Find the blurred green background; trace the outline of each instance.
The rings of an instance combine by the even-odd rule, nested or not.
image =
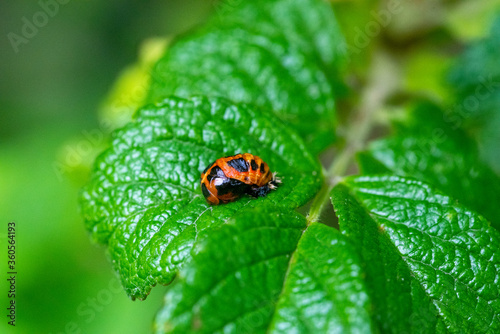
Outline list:
[[[58,7],[58,12],[26,43],[20,44],[16,53],[8,38],[8,33],[13,32],[21,36],[25,18],[32,22],[33,15],[44,9],[35,1],[1,1],[0,6],[0,23],[2,34],[0,45],[1,60],[0,65],[0,262],[1,273],[0,282],[1,333],[149,333],[154,314],[161,305],[164,288],[156,288],[145,302],[132,302],[122,290],[102,247],[93,244],[84,228],[77,206],[77,194],[85,176],[60,166],[68,160],[73,168],[95,143],[85,135],[100,127],[98,113],[101,103],[119,74],[126,66],[136,61],[141,44],[146,38],[173,34],[182,31],[203,20],[211,6],[211,2],[190,0],[168,1],[70,1]],[[10,220],[16,222],[17,236],[16,328],[7,327],[7,284],[5,276],[7,261],[7,224]],[[99,145],[103,140],[96,137]]]
[[[58,3],[50,0],[37,1],[4,1],[0,3],[0,25],[3,36],[0,43],[0,265],[0,307],[2,311],[0,333],[148,333],[155,313],[160,306],[165,287],[156,287],[145,302],[131,302],[121,289],[103,248],[92,244],[78,214],[77,194],[85,179],[91,159],[104,144],[106,131],[124,121],[113,116],[103,103],[115,80],[126,67],[136,62],[145,40],[152,37],[168,37],[201,22],[217,6],[214,1],[200,0],[150,1],[71,1],[60,5],[53,16],[47,16],[47,22],[15,49],[9,39],[9,32],[21,36],[26,20],[33,22],[33,16],[44,10],[41,4]],[[384,33],[370,41],[370,45],[360,54],[352,54],[352,71],[362,79],[372,46],[381,43],[388,45],[400,54],[406,71],[402,90],[427,94],[439,100],[446,100],[446,92],[441,85],[442,74],[448,65],[450,57],[461,50],[448,46],[461,45],[486,33],[492,16],[492,8],[497,8],[500,1],[447,1],[425,0],[414,2],[408,0],[401,15],[394,19]],[[365,0],[354,1],[334,1],[349,44],[353,44],[357,36],[353,27],[363,27],[372,17],[372,11],[386,4]],[[15,329],[7,325],[8,287],[4,274],[7,270],[6,231],[9,220],[16,222],[17,316]]]

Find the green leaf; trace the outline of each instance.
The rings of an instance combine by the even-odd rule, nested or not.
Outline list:
[[[151,103],[171,95],[186,97],[194,95],[223,96],[233,101],[250,103],[271,111],[303,138],[314,154],[333,142],[335,126],[334,101],[335,87],[340,84],[334,81],[341,57],[337,46],[344,42],[329,4],[319,0],[284,0],[262,1],[240,1],[235,4],[228,1],[220,12],[203,27],[176,40],[157,64],[152,76],[152,82],[148,98]]]
[[[367,150],[361,154],[359,160],[361,168],[363,174],[388,173],[412,177],[434,185],[442,191],[457,199],[465,205],[479,212],[494,224],[495,228],[500,228],[500,178],[487,166],[480,159],[476,144],[462,130],[453,128],[443,117],[442,110],[428,103],[422,103],[412,111],[406,123],[399,125],[395,134],[387,138],[371,142]]]
[[[234,105],[224,99],[216,98],[194,97],[190,99],[170,98],[158,104],[147,106],[137,112],[135,121],[114,133],[111,145],[96,161],[91,181],[84,189],[81,196],[82,211],[86,226],[96,241],[109,245],[110,256],[128,294],[133,298],[145,298],[155,283],[167,284],[171,282],[195,240],[209,229],[221,224],[244,206],[253,207],[265,202],[292,209],[305,204],[317,191],[321,185],[321,166],[309,153],[299,137],[287,129],[271,115],[246,105]],[[212,207],[207,204],[199,188],[200,174],[207,166],[218,158],[241,152],[248,152],[259,156],[284,179],[282,185],[266,197],[255,200],[244,198],[234,203]]]
[[[281,333],[290,333],[296,331],[302,333],[329,333],[333,331],[367,333],[371,333],[371,321],[369,315],[370,306],[364,280],[358,257],[354,248],[337,230],[318,223],[312,223],[303,235],[299,243],[295,254],[291,262],[282,293],[276,306],[275,313],[270,328],[270,332]]]
[[[332,191],[332,201],[339,217],[342,232],[357,244],[362,259],[363,267],[367,274],[367,283],[374,305],[379,324],[383,332],[431,333],[440,332],[495,333],[500,332],[500,234],[481,216],[421,182],[396,176],[362,176],[347,178]]]
[[[201,242],[196,253],[181,271],[179,279],[165,296],[165,305],[156,318],[155,329],[156,333],[231,333],[235,332],[263,333],[288,333],[292,332],[309,333],[351,332],[370,333],[369,305],[357,256],[353,248],[337,230],[315,222],[307,228],[305,218],[295,213],[266,206],[256,208],[245,210]]]
[[[500,153],[498,147],[500,136],[498,129],[500,125],[500,68],[497,63],[500,56],[500,12],[497,11],[495,20],[491,28],[489,36],[477,41],[467,48],[465,52],[457,59],[448,76],[448,80],[452,87],[456,97],[453,105],[449,107],[448,120],[456,127],[464,127],[473,134],[480,144],[482,156],[500,175]]]

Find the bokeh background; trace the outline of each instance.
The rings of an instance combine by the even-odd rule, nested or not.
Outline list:
[[[85,230],[78,212],[77,192],[85,182],[92,159],[106,143],[106,135],[129,118],[134,105],[138,104],[147,85],[144,81],[145,70],[168,42],[169,37],[202,22],[212,12],[217,10],[218,2],[208,0],[140,1],[72,1],[43,0],[37,1],[1,1],[0,6],[0,206],[0,306],[1,312],[0,333],[148,333],[155,313],[161,305],[165,287],[156,287],[145,302],[132,302],[121,289],[103,248],[93,244]],[[427,95],[439,100],[446,100],[449,94],[442,83],[443,73],[467,43],[487,33],[496,8],[500,8],[500,0],[469,1],[401,0],[403,9],[380,33],[370,39],[360,54],[351,54],[349,81],[354,87],[362,82],[372,48],[382,45],[400,57],[404,71],[401,92]],[[334,2],[349,44],[356,45],[356,27],[362,30],[373,18],[373,11],[387,5],[386,1],[348,0]],[[5,276],[7,260],[7,224],[10,220],[16,223],[17,255],[16,328],[8,327],[6,313],[8,288]],[[22,36],[27,21],[32,23],[35,15],[42,24],[44,7],[52,10],[45,23],[15,47],[11,42],[12,33]]]
[[[95,148],[105,144],[103,136],[108,128],[103,128],[99,114],[106,96],[112,88],[113,83],[123,70],[139,58],[141,47],[147,38],[164,37],[187,29],[203,20],[212,5],[206,1],[91,1],[72,1],[60,6],[58,12],[26,43],[20,44],[16,54],[7,36],[10,31],[22,36],[23,16],[32,22],[33,16],[43,9],[37,1],[1,1],[0,6],[0,55],[0,269],[0,333],[149,333],[154,314],[161,305],[164,289],[157,287],[145,302],[132,302],[118,287],[119,283],[106,257],[104,248],[93,244],[84,228],[77,206],[77,194],[84,181],[86,171],[80,172]],[[6,309],[8,305],[6,279],[7,249],[6,234],[8,221],[17,222],[17,316],[15,330],[7,325]],[[94,141],[85,134],[97,134]]]

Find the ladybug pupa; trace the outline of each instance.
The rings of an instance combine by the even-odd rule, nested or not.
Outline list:
[[[255,197],[263,197],[273,190],[277,188],[281,180],[276,178],[276,174],[271,172],[268,165],[260,157],[247,153],[219,158],[205,169],[201,175],[201,187],[203,195],[210,204],[216,205],[231,202],[236,200],[245,194]]]

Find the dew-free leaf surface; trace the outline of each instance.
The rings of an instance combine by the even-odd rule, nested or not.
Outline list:
[[[186,97],[193,95],[223,96],[233,101],[251,103],[265,108],[298,133],[315,154],[334,141],[335,125],[335,112],[334,97],[339,90],[337,70],[344,57],[344,42],[331,7],[327,2],[315,0],[260,1],[230,1],[224,4],[208,23],[198,30],[179,37],[169,48],[152,73],[152,82],[148,98],[151,103],[171,95]]]
[[[170,98],[158,104],[146,106],[138,111],[135,121],[114,133],[111,145],[96,161],[92,178],[81,194],[82,211],[86,225],[95,240],[108,245],[108,249],[115,268],[119,273],[126,291],[131,297],[145,298],[151,287],[157,283],[168,284],[173,278],[177,269],[189,253],[194,240],[207,229],[220,225],[244,206],[256,206],[263,202],[270,202],[277,206],[293,209],[305,204],[314,195],[321,185],[321,171],[319,163],[311,156],[300,138],[281,124],[275,117],[253,107],[233,104],[222,98],[194,97],[190,99]],[[210,207],[202,196],[199,183],[201,172],[217,158],[244,152],[259,155],[276,172],[284,179],[282,185],[266,197],[254,200],[246,197],[234,203]]]
[[[362,174],[387,173],[412,177],[435,186],[445,193],[457,199],[463,204],[477,211],[489,220],[494,227],[500,230],[500,179],[485,163],[481,161],[477,144],[462,130],[454,127],[452,123],[448,122],[440,108],[428,103],[422,103],[412,110],[406,122],[396,126],[396,131],[392,136],[371,142],[366,151],[361,153],[359,157]]]
[[[370,333],[369,300],[366,292],[359,260],[354,248],[337,230],[315,222],[307,227],[305,217],[271,207],[262,206],[243,211],[200,243],[195,254],[182,270],[179,279],[166,294],[164,306],[156,318],[155,333],[239,333],[243,332],[260,333],[327,333],[334,329],[340,332]]]
[[[431,333],[440,332],[497,333],[500,329],[499,315],[500,311],[500,234],[481,216],[421,182],[396,176],[362,176],[347,178],[332,191],[332,201],[339,217],[341,231],[355,243],[362,257],[363,267],[367,274],[367,281],[380,328],[385,332],[400,332]]]

